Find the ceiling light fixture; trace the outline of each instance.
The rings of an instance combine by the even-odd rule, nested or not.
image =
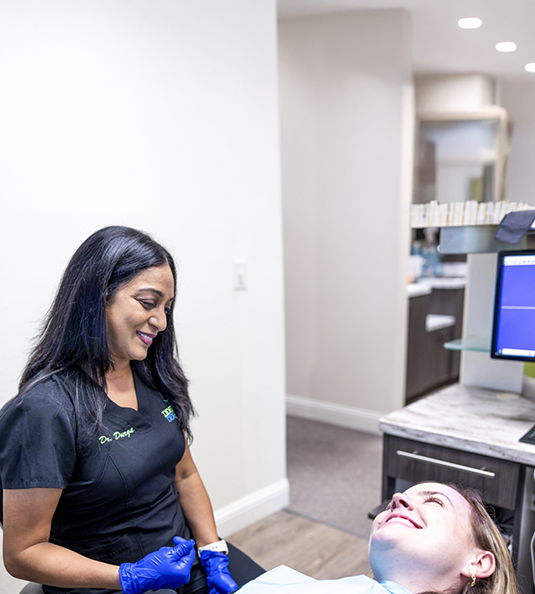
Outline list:
[[[515,43],[513,42],[500,42],[495,45],[497,51],[504,52],[512,52],[516,51],[517,47]]]
[[[530,62],[532,63],[528,63],[525,65],[525,69],[528,73],[529,72],[535,73],[535,62]]]
[[[480,27],[481,27],[482,23],[481,19],[473,17],[470,17],[466,18],[461,18],[458,22],[459,27],[460,27],[464,29],[476,29]]]

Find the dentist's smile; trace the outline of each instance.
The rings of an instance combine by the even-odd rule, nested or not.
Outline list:
[[[143,343],[150,347],[154,338],[156,337],[156,334],[151,334],[143,333],[139,331],[135,333],[139,336]]]

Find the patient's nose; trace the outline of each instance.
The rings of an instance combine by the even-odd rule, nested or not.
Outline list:
[[[412,509],[413,505],[411,498],[405,493],[395,493],[392,498],[391,509],[401,508]]]

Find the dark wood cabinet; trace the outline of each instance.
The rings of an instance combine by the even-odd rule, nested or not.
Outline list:
[[[462,337],[464,289],[460,289],[434,289],[430,294],[413,297],[409,299],[406,378],[406,399],[407,403],[448,383],[458,380],[460,362],[459,353],[445,349],[443,345],[447,342]],[[455,317],[455,325],[431,331],[426,331],[426,319],[429,314],[450,315]]]
[[[396,485],[399,480],[414,484],[424,481],[451,482],[478,490],[481,494],[485,504],[508,511],[511,519],[510,531],[512,559],[516,563],[518,557],[523,506],[522,507],[526,469],[524,465],[510,461],[390,435],[384,433],[382,500],[389,501],[395,492],[400,489]]]
[[[450,448],[384,434],[383,487],[383,499],[389,499],[395,491],[395,478],[415,483],[424,480],[442,482],[454,482],[478,490],[487,504],[510,509],[516,509],[519,494],[522,490],[521,477],[522,466],[517,463]]]

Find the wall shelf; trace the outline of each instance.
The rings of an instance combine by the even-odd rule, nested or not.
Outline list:
[[[471,336],[461,338],[444,343],[444,349],[455,351],[466,351],[486,353],[490,353],[490,339],[486,339],[481,337]]]

